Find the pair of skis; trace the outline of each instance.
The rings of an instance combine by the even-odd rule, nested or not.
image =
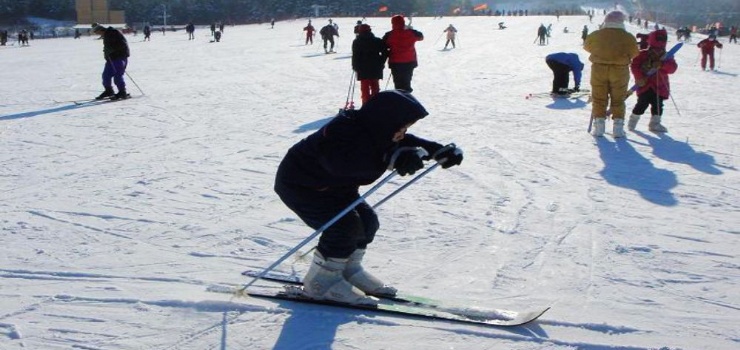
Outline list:
[[[547,311],[550,307],[536,308],[522,312],[509,310],[493,309],[484,309],[465,307],[447,306],[440,302],[423,297],[404,295],[392,296],[378,296],[378,305],[351,304],[333,301],[312,299],[298,292],[302,292],[302,280],[295,276],[275,272],[271,272],[259,278],[265,281],[278,283],[283,285],[286,291],[246,291],[238,293],[239,289],[236,285],[225,288],[211,288],[210,291],[235,293],[250,297],[275,300],[281,300],[322,305],[375,312],[393,315],[486,326],[505,327],[520,326],[535,320]],[[259,271],[246,271],[241,274],[250,277],[259,277]]]
[[[111,102],[115,102],[127,100],[133,98],[129,93],[126,98],[113,99],[109,98],[99,99],[95,98],[89,99],[74,100],[60,101],[53,101],[56,103],[71,103],[75,105],[99,104],[104,103]]]

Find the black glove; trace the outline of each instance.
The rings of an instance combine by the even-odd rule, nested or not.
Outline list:
[[[405,147],[404,148],[400,148],[394,152],[390,163],[395,170],[402,176],[413,174],[418,170],[423,168],[424,166],[422,159],[426,152],[417,148]]]
[[[446,169],[455,165],[460,165],[463,159],[463,151],[459,148],[453,143],[451,143],[442,148],[433,154],[433,158],[445,169]]]

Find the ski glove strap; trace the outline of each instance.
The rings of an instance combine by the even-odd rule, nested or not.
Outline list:
[[[413,174],[418,170],[425,167],[421,158],[429,154],[424,149],[413,147],[402,147],[394,152],[389,163],[390,169],[394,169],[402,176]]]
[[[455,165],[460,165],[463,159],[463,153],[462,149],[458,148],[454,143],[450,143],[439,150],[433,154],[433,158],[445,169],[446,169]]]

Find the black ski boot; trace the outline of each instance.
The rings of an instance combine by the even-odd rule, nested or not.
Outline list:
[[[117,100],[119,100],[128,99],[130,96],[126,91],[125,89],[121,89],[120,91],[110,98],[114,101]]]
[[[115,94],[112,88],[106,88],[104,92],[102,92],[99,96],[94,99],[96,100],[100,100],[108,98],[114,96]]]

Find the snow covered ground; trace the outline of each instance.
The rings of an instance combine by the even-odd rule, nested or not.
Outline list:
[[[671,132],[661,135],[647,132],[647,117],[624,141],[587,135],[590,107],[586,100],[524,99],[527,94],[549,91],[552,77],[543,57],[552,52],[572,50],[588,63],[579,34],[584,24],[593,31],[602,18],[572,17],[477,17],[414,18],[413,25],[427,36],[417,47],[420,65],[413,80],[416,95],[432,114],[411,128],[413,134],[444,142],[455,142],[466,151],[462,166],[436,170],[379,208],[381,227],[365,266],[406,293],[427,296],[461,305],[521,309],[549,305],[553,308],[534,324],[507,329],[472,326],[292,303],[238,298],[206,291],[212,285],[249,282],[239,272],[267,267],[312,232],[272,192],[273,175],[283,154],[294,143],[320,127],[345,103],[350,79],[351,29],[357,18],[336,18],[341,30],[336,55],[324,55],[318,44],[303,46],[302,20],[226,28],[221,43],[212,43],[206,30],[196,30],[197,41],[188,41],[185,32],[153,33],[151,42],[141,42],[143,36],[129,36],[131,51],[128,84],[134,100],[81,107],[65,101],[94,97],[101,92],[102,42],[91,37],[31,41],[31,47],[0,46],[0,349],[696,349],[737,349],[740,345],[740,260],[740,201],[738,101],[739,45],[728,44],[718,53],[719,71],[703,73],[697,65],[698,48],[687,44],[677,55],[679,70],[672,78],[673,100],[666,101],[664,123]],[[459,30],[458,48],[444,52],[442,32],[452,22]],[[533,45],[539,23],[554,24],[549,46]],[[409,179],[398,177],[368,200],[372,204]],[[390,28],[389,18],[368,18],[378,37]],[[303,275],[308,264],[291,260],[277,269]],[[583,87],[588,88],[590,65],[586,65]],[[503,19],[509,29],[496,29]],[[327,19],[313,19],[319,28]]]

